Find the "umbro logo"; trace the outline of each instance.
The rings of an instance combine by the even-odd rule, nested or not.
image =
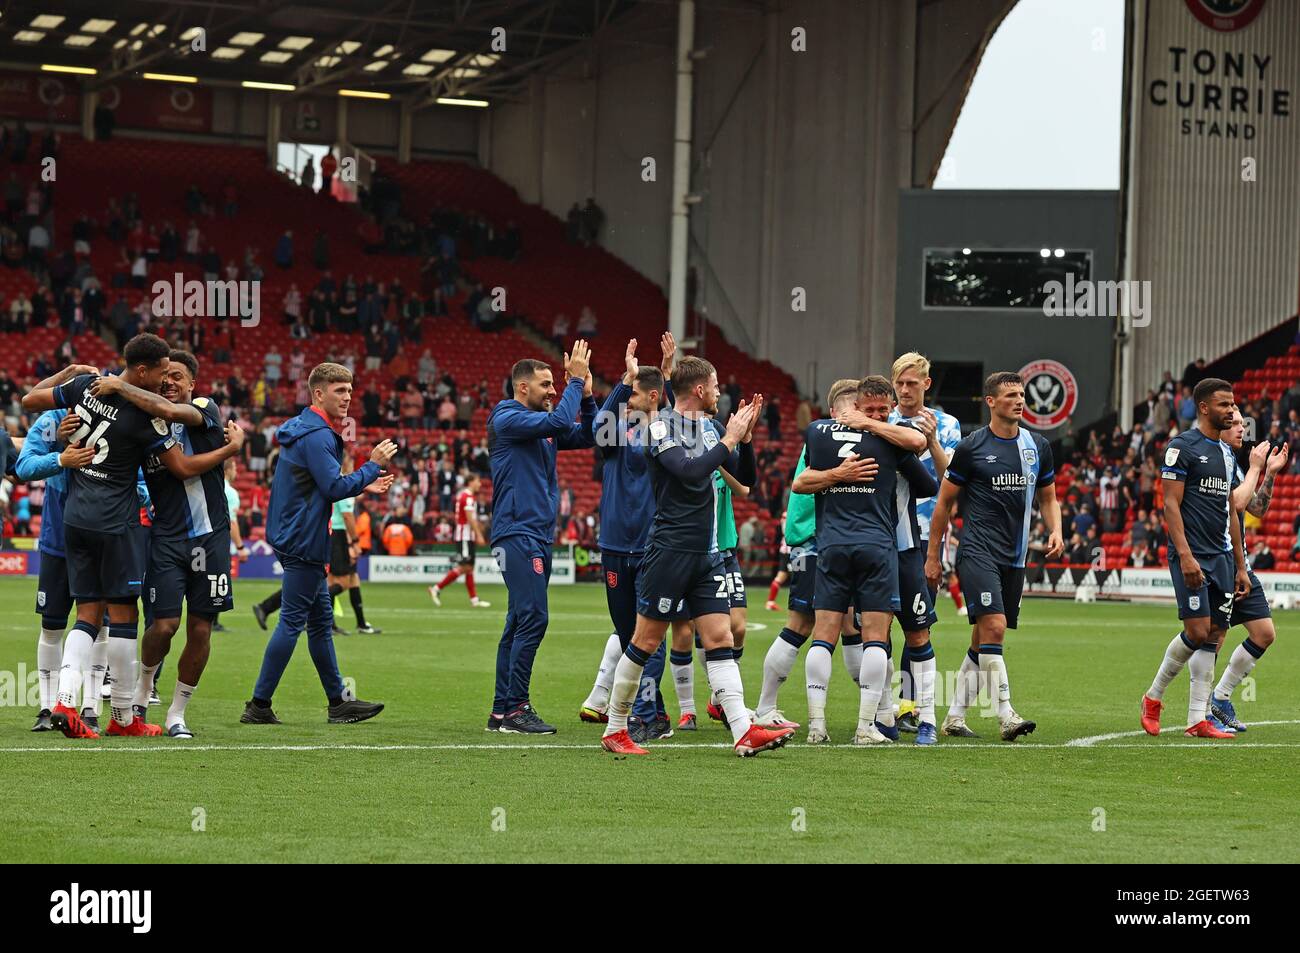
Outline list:
[[[996,463],[998,458],[996,454],[990,454],[985,457],[986,463]]]
[[[1199,457],[1199,462],[1203,464],[1208,463],[1208,457],[1203,455]]]

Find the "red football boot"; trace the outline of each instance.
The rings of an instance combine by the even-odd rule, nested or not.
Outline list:
[[[725,722],[725,716],[722,710],[711,700],[707,706],[707,714],[712,720]]]
[[[149,724],[137,715],[130,725],[123,727],[115,720],[111,720],[106,734],[116,736],[134,737],[159,736],[163,734],[163,730],[161,726]]]
[[[1158,736],[1160,732],[1160,719],[1163,706],[1163,702],[1152,698],[1144,694],[1141,701],[1141,726],[1149,735]]]
[[[742,757],[751,757],[764,750],[774,749],[784,746],[794,734],[795,730],[791,728],[771,729],[756,725],[752,725],[741,739],[735,743],[735,752]]]
[[[1207,720],[1203,720],[1189,727],[1184,731],[1187,737],[1218,739],[1231,739],[1235,737],[1234,733],[1221,731],[1215,727]]]
[[[615,754],[626,755],[646,755],[650,752],[633,742],[627,730],[623,729],[612,734],[602,737],[601,744],[605,750]]]
[[[51,713],[51,723],[68,738],[87,739],[99,739],[98,733],[86,725],[76,710],[57,703]]]

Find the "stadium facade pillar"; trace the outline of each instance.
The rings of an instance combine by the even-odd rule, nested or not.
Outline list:
[[[266,115],[266,154],[269,167],[274,170],[277,164],[278,152],[278,146],[280,138],[283,110],[278,98],[268,96],[268,103]]]
[[[95,138],[94,116],[99,100],[99,90],[86,87],[83,91],[81,102],[81,135],[84,141],[93,141]]]
[[[695,24],[695,6],[693,0],[680,0],[678,8],[678,37],[676,67],[676,90],[671,232],[669,266],[669,330],[679,340],[685,339],[686,330],[686,284],[689,230],[689,205],[690,155],[692,136],[693,56]]]

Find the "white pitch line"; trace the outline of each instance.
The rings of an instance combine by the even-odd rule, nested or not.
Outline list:
[[[1143,730],[1136,730],[1095,735],[1071,740],[1064,745],[1068,747],[1092,747],[1098,743],[1130,737],[1141,737],[1147,733]],[[1300,724],[1300,720],[1269,720],[1252,722],[1248,727],[1278,725],[1293,725]],[[1235,741],[1230,743],[1240,747],[1250,746],[1255,747],[1262,745],[1246,742],[1237,745]],[[1289,746],[1291,745],[1275,743],[1275,746]],[[1179,730],[1174,727],[1168,730],[1171,732]],[[1112,747],[1126,747],[1124,746],[1108,746]],[[1206,745],[1197,745],[1198,748]]]
[[[571,750],[600,751],[598,744],[527,744],[339,745],[192,745],[180,743],[170,744],[164,742],[156,746],[85,745],[52,747],[16,747],[0,748],[0,754],[52,753],[146,753],[279,751],[290,752],[344,751],[500,751]],[[1107,745],[1104,750],[1127,748],[1155,751],[1219,748],[1300,748],[1300,742],[1189,742],[1171,745],[1133,744]],[[953,751],[966,750],[1015,750],[1022,751],[1079,748],[1074,742],[1040,744],[984,743],[938,744],[927,750]],[[653,743],[649,750],[729,749],[733,746],[725,743],[676,744]],[[814,749],[859,750],[858,746],[846,743],[814,746],[796,743],[786,746],[791,749]],[[883,749],[916,749],[914,744],[883,745]]]

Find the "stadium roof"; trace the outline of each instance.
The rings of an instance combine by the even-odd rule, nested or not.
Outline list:
[[[418,105],[444,95],[512,98],[531,73],[565,57],[638,4],[663,0],[316,0],[113,0],[12,0],[4,6],[0,29],[5,65],[34,67],[53,64],[96,70],[86,81],[93,87],[145,72],[191,76],[219,85],[235,85],[249,80],[293,86],[295,93],[332,91],[339,87],[383,92]],[[505,50],[493,46],[495,28],[504,28]],[[192,49],[202,29],[202,52]]]

